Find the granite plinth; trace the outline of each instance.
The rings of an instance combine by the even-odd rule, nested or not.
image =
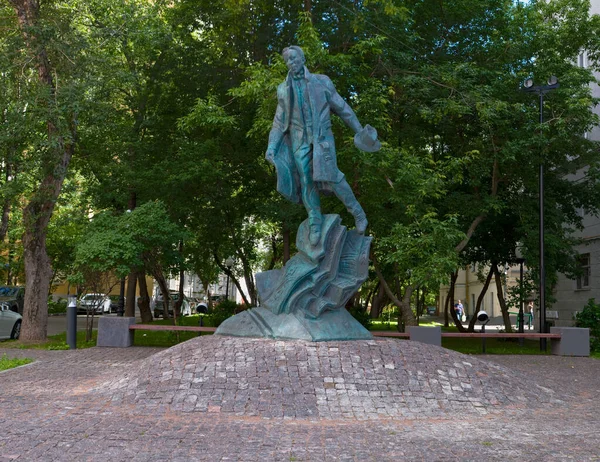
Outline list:
[[[420,342],[389,339],[321,342],[286,341],[257,338],[242,338],[202,335],[152,356],[109,382],[98,384],[98,391],[106,393],[114,404],[160,406],[174,411],[194,413],[213,413],[270,418],[297,418],[359,420],[408,418],[413,419],[458,415],[462,416],[494,414],[504,409],[538,409],[560,401],[561,394],[539,385],[527,376],[478,358]]]
[[[98,319],[98,328],[97,347],[117,347],[122,348],[131,347],[133,344],[134,332],[129,330],[129,326],[135,324],[135,317],[109,317],[105,316]]]

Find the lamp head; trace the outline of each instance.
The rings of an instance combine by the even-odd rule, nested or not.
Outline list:
[[[524,88],[528,89],[534,86],[534,82],[532,78],[527,78],[529,79],[526,79],[523,85],[524,85]]]

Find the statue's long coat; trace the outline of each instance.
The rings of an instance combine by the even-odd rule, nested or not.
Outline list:
[[[335,143],[331,126],[330,112],[335,112],[355,133],[360,130],[361,126],[354,112],[337,92],[332,82],[326,75],[312,74],[305,68],[305,75],[308,96],[312,114],[312,140],[308,140],[313,146],[313,179],[321,190],[330,190],[327,183],[338,183],[344,176],[337,166]],[[277,92],[278,104],[269,138],[269,146],[275,150],[275,157],[272,161],[277,170],[278,179],[277,190],[290,201],[300,203],[301,199],[299,178],[293,158],[293,150],[300,146],[292,146],[292,139],[300,139],[301,135],[292,137],[290,131],[299,129],[291,126],[292,106],[292,78],[289,73],[287,79],[278,86]]]

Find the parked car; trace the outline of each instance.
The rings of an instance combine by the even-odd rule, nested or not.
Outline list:
[[[18,339],[20,335],[22,320],[22,316],[11,309],[11,305],[7,302],[0,302],[0,340],[11,339]]]
[[[110,303],[110,310],[109,308],[110,313],[117,313],[119,309],[119,303],[120,295],[109,295]],[[126,297],[124,297],[124,302],[123,309],[125,308],[126,302]]]
[[[163,298],[162,293],[159,292],[154,298],[152,302],[154,318],[163,317],[164,311]],[[173,316],[173,306],[179,298],[179,291],[170,291],[169,316]],[[184,316],[192,314],[188,298],[184,294],[183,304],[182,302],[181,311]]]
[[[17,313],[22,314],[24,306],[24,297],[25,287],[19,286],[0,286],[0,303],[8,303],[10,310]]]
[[[109,297],[104,294],[94,293],[90,293],[82,296],[77,304],[77,311],[80,313],[90,313],[101,314],[110,312],[111,301]]]

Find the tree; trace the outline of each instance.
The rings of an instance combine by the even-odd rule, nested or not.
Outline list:
[[[13,66],[20,64],[28,75],[36,74],[35,99],[32,116],[37,126],[38,136],[28,140],[28,150],[35,160],[35,167],[28,172],[33,178],[32,188],[28,195],[23,214],[24,232],[22,237],[27,288],[25,298],[21,338],[27,341],[45,339],[47,322],[47,298],[52,272],[46,248],[47,229],[76,145],[79,89],[82,62],[76,63],[70,56],[78,55],[83,44],[73,25],[74,18],[64,12],[57,4],[41,4],[36,0],[10,0],[16,20],[22,44],[20,53],[13,55]]]
[[[165,302],[165,318],[168,318],[168,304],[170,297],[165,275],[175,271],[181,264],[183,257],[179,250],[179,242],[187,238],[185,231],[171,220],[163,203],[156,201],[146,203],[123,215],[114,215],[110,213],[100,214],[93,219],[88,232],[77,248],[75,262],[76,280],[84,280],[86,274],[113,273],[118,281],[132,270],[144,274],[143,269],[149,271],[159,285]],[[142,312],[142,319],[146,322],[152,319],[150,313]]]

